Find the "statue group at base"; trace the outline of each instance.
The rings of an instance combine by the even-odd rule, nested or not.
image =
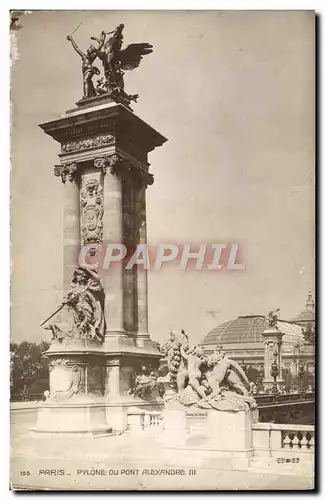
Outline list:
[[[48,319],[43,322],[44,328],[52,331],[52,341],[58,340],[60,343],[65,339],[85,339],[91,342],[102,343],[104,339],[105,331],[105,321],[103,307],[103,290],[98,273],[96,271],[80,267],[76,267],[72,276],[70,288],[63,300],[60,306]]]
[[[145,400],[155,399],[158,395],[157,373],[145,366],[142,366],[140,373],[134,373],[133,375],[132,386],[129,393],[134,395],[134,397],[139,398]]]
[[[188,337],[183,329],[179,334],[171,333],[170,338],[161,349],[167,360],[170,381],[174,390],[174,396],[170,399],[187,407],[192,406],[199,408],[238,412],[256,408],[256,403],[250,392],[250,384],[245,373],[238,363],[228,358],[222,348],[216,348],[215,352],[210,355],[205,355],[204,350],[199,346],[189,346]]]

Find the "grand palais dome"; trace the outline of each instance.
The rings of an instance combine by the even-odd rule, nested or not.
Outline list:
[[[267,321],[264,316],[258,315],[249,315],[247,316],[240,316],[235,319],[220,324],[210,331],[203,340],[202,345],[207,347],[219,345],[243,343],[264,343],[263,331],[268,327]],[[284,334],[282,339],[283,343],[287,343],[296,345],[303,343],[303,338],[300,326],[280,320],[278,320],[278,327]]]

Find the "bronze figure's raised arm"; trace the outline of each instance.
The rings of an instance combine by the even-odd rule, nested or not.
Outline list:
[[[82,59],[83,88],[83,98],[95,97],[96,93],[95,88],[93,84],[92,79],[95,74],[99,76],[100,72],[96,66],[93,66],[93,63],[97,57],[104,43],[106,35],[103,31],[98,41],[98,45],[97,49],[94,45],[90,45],[85,54],[81,49],[80,49],[70,34],[67,36],[67,40],[71,42],[72,46]]]

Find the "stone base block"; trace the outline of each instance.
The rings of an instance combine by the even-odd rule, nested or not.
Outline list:
[[[253,456],[252,433],[252,423],[255,418],[254,411],[226,412],[213,410],[183,409],[174,407],[164,411],[164,434],[162,438],[162,444],[168,456],[174,457],[176,461],[181,460],[185,467],[187,460],[190,466],[195,462],[210,464],[218,468],[233,469],[246,469],[249,465],[249,461]]]
[[[53,404],[45,404],[39,407],[36,426],[30,430],[35,433],[63,434],[76,435],[85,434],[94,435],[100,435],[112,433],[113,426],[108,424],[106,418],[106,409],[105,404],[94,404],[90,403],[78,404],[64,404],[66,405],[51,403]]]
[[[249,452],[252,456],[252,432],[253,414],[252,409],[248,411],[233,412],[213,411],[209,411],[208,414],[206,429],[206,444],[209,449],[217,450],[234,453],[235,452]]]
[[[183,408],[179,408],[178,405],[167,405],[163,413],[164,417],[163,430],[161,437],[161,443],[164,448],[180,448],[184,447],[186,443],[187,433],[186,418],[186,414]]]

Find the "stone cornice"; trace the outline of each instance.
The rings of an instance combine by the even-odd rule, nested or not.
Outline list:
[[[63,144],[69,141],[74,141],[83,139],[95,134],[115,134],[117,142],[120,138],[127,141],[130,139],[141,146],[141,149],[147,153],[151,151],[165,143],[167,139],[138,117],[131,111],[126,108],[123,105],[117,104],[115,105],[101,105],[83,110],[73,110],[59,119],[44,123],[40,125],[43,131],[57,141]]]

